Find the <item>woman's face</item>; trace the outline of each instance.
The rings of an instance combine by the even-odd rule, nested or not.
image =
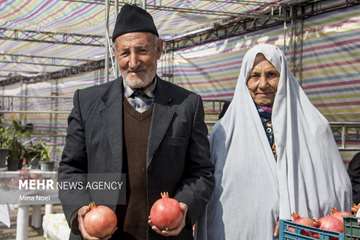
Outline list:
[[[247,81],[247,86],[249,90],[250,94],[252,98],[256,104],[261,106],[263,105],[270,106],[273,104],[278,85],[279,79],[280,74],[270,62],[261,54],[257,54],[254,64]]]

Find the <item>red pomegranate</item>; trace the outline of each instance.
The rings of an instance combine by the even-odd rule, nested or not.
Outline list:
[[[356,214],[360,208],[360,203],[358,204],[353,203],[352,208],[351,210],[353,214]]]
[[[352,208],[351,210],[354,215],[356,215],[356,214],[360,208],[360,203],[357,204],[353,203]]]
[[[117,219],[116,215],[112,209],[106,206],[102,205],[97,205],[94,203],[89,203],[90,211],[86,213],[85,217],[84,218],[84,223],[85,229],[88,233],[91,236],[99,238],[103,238],[112,234],[115,229],[117,225]]]
[[[337,218],[333,216],[329,215],[328,215],[319,219],[320,225],[320,229],[329,231],[340,232],[344,232],[344,227],[343,222],[342,222]]]
[[[347,211],[339,211],[335,208],[333,208],[331,209],[331,213],[330,215],[335,217],[341,221],[342,223],[344,222],[343,218],[345,217],[349,217],[352,216],[352,213]]]
[[[179,226],[183,217],[183,213],[177,200],[172,198],[169,198],[168,193],[161,193],[161,198],[154,203],[150,211],[150,217],[151,223],[161,230],[173,229]]]
[[[302,217],[297,213],[296,212],[292,214],[292,219],[294,223],[310,227],[319,227],[320,223],[318,221],[311,218],[306,217]],[[302,230],[301,233],[302,234],[306,236],[312,236],[312,234],[310,231]],[[293,228],[289,227],[289,231],[293,232],[296,230]]]

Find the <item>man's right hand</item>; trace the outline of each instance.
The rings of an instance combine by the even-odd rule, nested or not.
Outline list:
[[[84,206],[80,208],[77,213],[78,227],[83,238],[87,240],[106,240],[111,238],[111,235],[108,236],[102,239],[95,237],[91,236],[86,230],[84,224],[84,218],[86,214],[90,211],[90,207],[88,206]],[[117,229],[113,230],[116,231],[116,230]]]

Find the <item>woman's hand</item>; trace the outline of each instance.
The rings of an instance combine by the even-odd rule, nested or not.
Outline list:
[[[279,220],[277,220],[276,223],[274,230],[273,235],[275,238],[279,236]]]

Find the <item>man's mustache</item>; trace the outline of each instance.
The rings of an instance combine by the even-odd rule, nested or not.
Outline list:
[[[146,70],[142,68],[140,69],[132,70],[128,70],[128,73],[134,73],[143,72]]]

